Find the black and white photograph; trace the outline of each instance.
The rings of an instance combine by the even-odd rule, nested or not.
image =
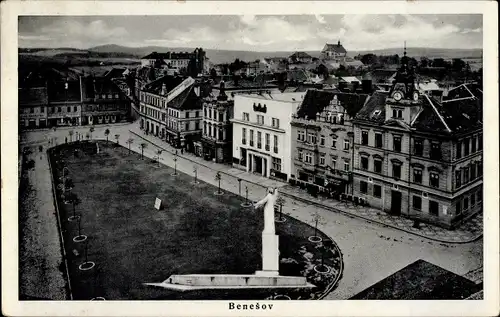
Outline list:
[[[275,11],[252,14],[229,2],[232,10],[202,14],[170,13],[166,4],[163,11],[118,13],[91,8],[84,15],[73,12],[15,15],[15,32],[11,30],[13,74],[9,79],[9,103],[2,101],[2,153],[10,152],[9,165],[2,163],[2,193],[8,187],[11,208],[2,207],[2,228],[8,211],[11,235],[2,234],[2,240],[14,248],[7,254],[18,270],[10,273],[9,297],[19,305],[78,302],[89,309],[99,301],[166,304],[152,315],[184,315],[183,311],[168,311],[168,304],[210,303],[224,316],[276,313],[290,303],[301,303],[303,314],[314,315],[313,305],[319,301],[325,307],[320,316],[336,309],[336,301],[378,303],[382,309],[394,301],[450,301],[450,311],[460,305],[483,306],[482,314],[498,312],[498,177],[498,129],[498,111],[498,90],[491,79],[498,80],[498,61],[489,65],[485,55],[498,56],[498,47],[486,54],[485,13],[463,10],[458,13],[427,12],[337,13],[333,9],[290,13]],[[100,314],[96,311],[69,310],[73,316]],[[422,314],[445,315],[450,312],[422,308]],[[206,6],[201,2],[176,5]],[[3,124],[9,112],[9,129]],[[12,174],[6,183],[6,169]]]

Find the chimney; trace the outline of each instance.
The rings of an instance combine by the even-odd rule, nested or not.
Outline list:
[[[338,46],[342,45],[341,44],[340,39],[338,42]]]
[[[199,97],[200,95],[200,86],[198,85],[197,84],[194,88],[194,90],[197,96]]]
[[[166,85],[164,82],[162,85],[161,91],[161,95],[165,96],[166,94],[167,96],[167,90]]]
[[[362,85],[363,93],[370,94],[371,94],[373,90],[372,85],[372,80],[368,79],[364,79],[363,81],[362,79]]]

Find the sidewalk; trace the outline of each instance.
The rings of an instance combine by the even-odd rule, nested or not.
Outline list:
[[[266,187],[277,187],[285,197],[319,207],[330,211],[342,213],[352,217],[360,218],[370,222],[376,223],[435,241],[446,243],[467,243],[472,242],[482,237],[483,231],[483,218],[482,213],[474,217],[460,227],[454,230],[448,230],[437,226],[421,223],[420,229],[413,228],[413,220],[396,216],[391,216],[377,209],[357,206],[355,206],[351,203],[346,204],[335,200],[323,198],[315,198],[311,196],[306,192],[296,187],[291,186],[286,183],[258,176],[232,167],[228,165],[220,164],[205,160],[190,153],[185,153],[181,155],[179,150],[177,156],[186,160],[204,167],[213,171],[219,171],[221,174],[233,177],[236,179],[240,178],[244,181],[262,188],[261,194],[264,195]],[[147,135],[135,125],[129,128],[131,133],[170,153],[175,153],[176,149],[167,143],[154,136]],[[246,195],[242,189],[242,196]],[[237,182],[233,182],[237,186]]]

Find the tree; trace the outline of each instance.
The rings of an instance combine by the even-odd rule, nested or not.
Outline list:
[[[76,206],[77,206],[82,203],[81,202],[80,198],[74,193],[72,193],[71,196],[71,200],[70,200],[72,204],[73,208],[73,218],[76,218]]]
[[[458,58],[454,58],[452,61],[452,67],[453,71],[460,72],[465,69],[466,65],[466,64],[462,59]]]
[[[72,142],[72,137],[74,133],[73,129],[72,131],[71,129],[68,133],[70,137],[70,142]]]
[[[426,57],[421,57],[420,60],[420,67],[424,67],[423,68],[429,67],[429,59]]]
[[[89,130],[90,134],[90,139],[92,139],[92,134],[95,130],[95,129],[92,125]]]
[[[147,143],[144,142],[140,144],[141,150],[141,159],[145,158],[144,157],[144,150],[147,146]]]
[[[377,63],[378,59],[376,55],[371,53],[367,54],[366,54],[361,57],[361,62],[366,65],[369,65]]]
[[[129,151],[129,155],[131,152],[131,144],[132,144],[134,140],[133,138],[129,138],[126,142],[128,145]]]
[[[221,173],[218,171],[215,176],[215,180],[219,181],[218,182],[218,194],[222,193],[221,192],[220,186],[221,178]]]
[[[110,133],[110,130],[107,128],[104,133],[106,137],[106,143],[108,143],[108,137]]]
[[[214,79],[217,77],[217,70],[216,72],[215,68],[211,68],[210,72],[210,76],[213,80]]]
[[[279,207],[279,220],[282,220],[282,208],[285,203],[285,201],[283,197],[282,196],[278,196],[277,201],[276,199],[276,203]]]
[[[115,134],[116,144],[119,144],[119,139],[120,135],[119,134]]]

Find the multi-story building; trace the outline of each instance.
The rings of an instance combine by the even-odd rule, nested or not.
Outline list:
[[[309,89],[306,94],[302,103],[291,121],[292,131],[292,166],[291,179],[293,184],[306,188],[313,187],[316,192],[324,192],[329,194],[352,193],[352,182],[353,152],[353,130],[352,119],[368,99],[368,95],[325,91],[314,89]]]
[[[22,129],[28,129],[43,128],[47,127],[48,97],[46,85],[39,87],[19,88],[19,127]]]
[[[208,60],[206,56],[206,52],[201,48],[197,48],[192,52],[173,52],[161,53],[153,52],[145,57],[141,58],[141,66],[147,66],[155,68],[169,68],[174,69],[178,72],[180,72],[187,69],[190,62],[193,63],[198,73],[204,73],[208,67],[207,66]]]
[[[221,81],[216,96],[212,94],[205,98],[203,104],[203,131],[200,148],[195,144],[196,149],[195,152],[198,156],[202,156],[208,160],[215,160],[215,162],[232,162],[232,125],[230,121],[233,117],[234,105],[234,100],[229,100],[225,91],[224,82]]]
[[[312,56],[304,52],[295,52],[295,53],[289,56],[288,59],[290,63],[298,63],[296,62],[303,63],[311,63],[313,59]]]
[[[415,77],[408,65],[408,59],[405,54],[401,61],[402,65],[396,76],[390,93],[375,92],[354,119],[354,195],[365,199],[371,205],[381,209],[393,215],[399,215],[447,227],[453,227],[482,210],[482,100],[474,96],[454,97],[441,102],[426,94],[420,95],[415,84]]]
[[[233,124],[233,166],[267,177],[275,178],[287,181],[291,172],[291,121],[292,115],[302,101],[304,93],[278,93],[274,94],[258,94],[236,95],[234,99],[234,118],[230,120]]]
[[[58,80],[52,80],[48,82],[48,97],[49,101],[47,118],[49,127],[58,126],[81,125],[82,98],[81,93],[81,89],[79,77],[74,78],[69,78],[65,80],[62,78]]]
[[[345,60],[347,53],[346,49],[342,46],[340,41],[339,40],[337,44],[326,44],[321,52],[321,58],[324,60],[330,61],[334,61],[338,63],[345,61]]]
[[[81,124],[86,125],[105,124],[129,121],[131,110],[131,100],[114,82],[107,78],[90,76],[80,77],[82,106],[81,111]]]
[[[140,93],[140,110],[141,116],[140,127],[147,132],[159,137],[178,148],[185,148],[189,151],[194,151],[194,142],[198,142],[201,136],[202,106],[201,100],[199,94],[200,87],[196,85],[195,80],[190,77],[184,80],[180,77],[167,75],[160,78],[145,85]]]

